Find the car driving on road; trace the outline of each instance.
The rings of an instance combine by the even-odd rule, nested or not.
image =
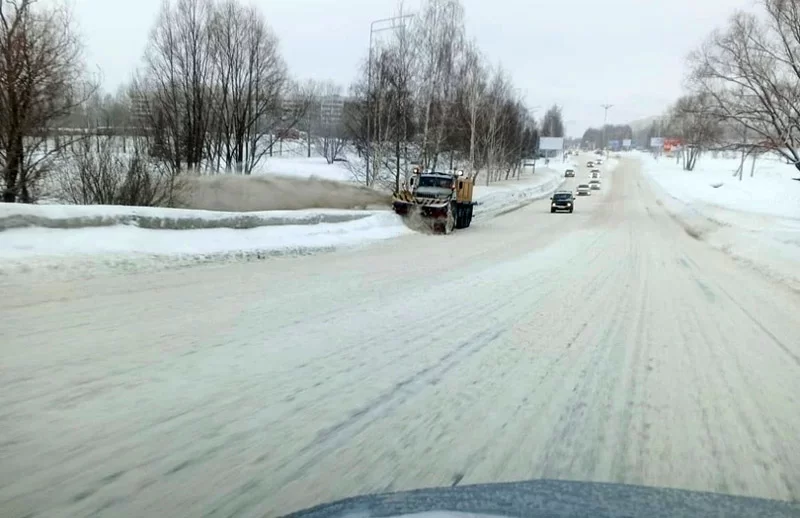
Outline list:
[[[589,185],[587,184],[579,184],[577,188],[577,192],[578,196],[590,196],[591,194],[591,190]]]
[[[589,161],[586,163],[586,167],[591,168],[595,167],[594,166],[594,162],[593,161]]]
[[[594,179],[590,180],[589,185],[591,190],[600,190],[601,188],[601,183],[599,179]]]
[[[565,177],[575,177],[575,170],[573,169],[566,169],[565,173]]]
[[[571,213],[573,213],[574,197],[571,191],[557,191],[551,198],[551,213],[554,213],[558,211],[565,211]]]

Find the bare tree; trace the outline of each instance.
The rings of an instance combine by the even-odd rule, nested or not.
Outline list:
[[[419,53],[420,79],[419,99],[422,120],[421,125],[422,132],[421,145],[422,163],[435,167],[441,147],[451,108],[455,103],[455,85],[459,63],[464,46],[464,15],[463,8],[459,0],[428,0],[424,6],[415,26],[415,31]]]
[[[177,0],[174,5],[166,0],[150,38],[145,56],[145,67],[141,80],[136,83],[137,94],[147,105],[148,124],[152,128],[158,128],[161,152],[175,171],[199,168],[206,151],[212,112],[211,107],[215,69],[212,62],[211,27],[214,10],[210,0]]]
[[[713,101],[709,94],[695,94],[681,97],[671,110],[667,131],[671,136],[681,139],[682,146],[683,168],[688,171],[693,170],[697,160],[702,152],[717,146],[723,133],[720,119],[713,109]]]
[[[214,9],[211,24],[211,63],[214,70],[212,88],[213,94],[211,108],[215,141],[211,151],[217,157],[217,165],[222,160],[227,171],[234,169],[238,172],[250,173],[269,149],[267,133],[282,123],[277,115],[281,106],[281,96],[284,92],[287,82],[285,65],[278,54],[277,39],[259,11],[253,7],[245,7],[235,0],[227,0]]]
[[[473,178],[477,176],[479,169],[478,139],[479,123],[479,117],[482,101],[485,94],[487,75],[482,58],[475,42],[471,42],[466,48],[464,58],[461,64],[460,78],[461,92],[461,105],[464,115],[462,119],[469,129],[469,171]]]
[[[64,146],[71,145],[79,136],[73,136],[63,139],[54,147],[47,146],[51,128],[61,119],[67,116],[91,94],[94,88],[86,78],[80,41],[75,33],[69,11],[63,6],[40,6],[33,0],[0,0],[0,159],[2,163],[2,201],[7,202],[34,202],[37,186],[47,173],[54,157]]]
[[[329,165],[342,153],[347,142],[343,120],[344,100],[341,94],[341,87],[332,82],[326,82],[319,85],[315,90],[312,105],[306,114],[309,142],[313,142],[313,146],[317,154],[325,158]]]
[[[353,171],[358,180],[363,180],[368,187],[378,183],[399,185],[400,167],[397,159],[400,154],[405,154],[405,144],[412,130],[410,120],[413,107],[410,90],[406,86],[408,79],[404,74],[402,60],[395,46],[387,45],[374,52],[372,66],[364,64],[362,78],[350,89],[357,102],[350,104],[345,115],[345,126],[360,155],[367,156],[372,165],[368,175],[362,178],[363,171]],[[370,69],[372,73],[371,81],[368,76]]]
[[[505,100],[510,97],[510,83],[503,69],[499,68],[495,72],[490,85],[484,109],[487,123],[483,135],[484,147],[486,154],[486,167],[487,171],[486,180],[487,185],[495,178],[502,160],[504,144],[503,123],[503,109]]]
[[[800,3],[788,0],[761,0],[766,16],[763,22],[754,14],[739,12],[733,16],[724,30],[714,32],[702,46],[690,56],[691,75],[690,82],[693,91],[708,96],[712,110],[719,119],[732,122],[747,132],[748,142],[737,143],[741,149],[777,152],[800,169],[800,103]]]

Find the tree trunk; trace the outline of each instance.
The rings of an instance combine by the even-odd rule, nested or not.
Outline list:
[[[399,192],[400,183],[401,165],[401,151],[400,140],[398,137],[395,141],[395,153],[396,163],[395,186],[395,192]]]
[[[8,151],[6,168],[4,172],[6,187],[3,193],[3,202],[9,203],[13,203],[17,201],[17,193],[21,187],[25,190],[24,179],[21,175],[21,169],[23,165],[24,153],[23,143],[21,135],[16,135],[11,139],[10,146]]]

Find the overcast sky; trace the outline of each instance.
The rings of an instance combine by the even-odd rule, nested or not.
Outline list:
[[[464,0],[468,36],[475,37],[488,60],[502,63],[522,91],[530,107],[541,106],[538,116],[552,103],[562,104],[569,136],[580,136],[587,127],[603,125],[603,103],[615,104],[609,112],[609,123],[621,123],[661,113],[681,92],[685,57],[712,29],[723,24],[736,8],[752,8],[755,0]],[[281,50],[293,76],[303,79],[332,80],[346,87],[355,77],[358,64],[367,53],[370,21],[396,14],[397,0],[252,0],[261,9],[280,40]],[[111,91],[129,79],[131,71],[139,65],[149,32],[161,5],[161,0],[70,0],[86,42],[89,63],[103,72],[104,86]],[[405,0],[406,11],[416,11],[422,0]]]

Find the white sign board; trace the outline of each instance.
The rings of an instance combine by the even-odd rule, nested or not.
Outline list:
[[[564,146],[564,137],[540,137],[539,142],[539,150],[544,151],[559,151],[563,150]]]
[[[662,137],[652,137],[650,140],[650,147],[653,148],[663,148],[664,142],[664,138]]]
[[[623,139],[622,144],[622,146],[626,148],[630,148],[632,144],[632,139]]]

